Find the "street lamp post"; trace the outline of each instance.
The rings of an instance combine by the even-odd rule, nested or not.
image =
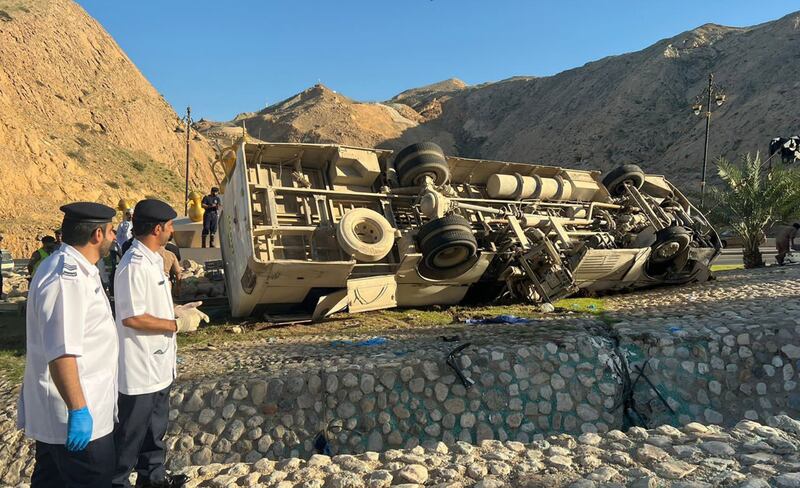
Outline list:
[[[701,101],[703,95],[707,95],[706,110],[704,114],[706,118],[705,139],[702,170],[701,185],[701,194],[700,207],[704,209],[704,201],[706,181],[707,164],[711,115],[712,113],[712,97],[714,98],[717,106],[721,106],[725,101],[726,96],[722,92],[722,91],[713,81],[713,73],[709,73],[707,88],[698,96],[695,103],[692,108],[696,115],[700,115],[703,108]]]
[[[188,216],[188,201],[189,187],[190,153],[190,144],[191,122],[191,111],[190,107],[187,107],[186,124],[186,150],[185,173],[185,195],[184,199],[185,207],[184,216]]]

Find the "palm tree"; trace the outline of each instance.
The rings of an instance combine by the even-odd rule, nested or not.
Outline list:
[[[722,188],[716,187],[711,189],[712,207],[708,210],[712,220],[731,229],[743,240],[743,258],[745,268],[759,267],[764,265],[759,245],[764,235],[764,229],[778,222],[785,221],[797,212],[800,204],[800,171],[792,168],[778,166],[768,169],[763,166],[758,152],[753,158],[748,152],[736,165],[723,158],[719,158],[716,163],[718,174],[724,184]]]

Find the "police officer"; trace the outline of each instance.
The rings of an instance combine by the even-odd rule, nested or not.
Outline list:
[[[136,203],[133,219],[133,242],[120,261],[114,280],[116,319],[120,343],[119,368],[119,421],[115,433],[117,455],[115,472],[112,486],[129,486],[128,478],[132,468],[137,470],[137,486],[169,487],[182,486],[187,477],[168,473],[165,468],[166,449],[164,439],[168,424],[169,394],[176,372],[176,332],[196,330],[201,319],[208,321],[208,317],[192,306],[185,308],[173,306],[169,279],[164,273],[163,261],[158,252],[172,234],[175,211],[166,203],[152,198]]]
[[[116,410],[118,341],[117,332],[109,302],[103,290],[96,263],[109,253],[114,237],[112,221],[115,211],[111,208],[100,204],[81,202],[62,206],[63,245],[40,263],[29,289],[26,321],[27,353],[23,385],[18,404],[18,428],[24,428],[26,435],[36,441],[35,464],[31,480],[31,487],[108,487],[111,482],[114,458],[113,430]]]
[[[204,196],[201,202],[201,205],[205,210],[203,218],[202,243],[202,247],[206,248],[206,236],[210,236],[209,243],[212,248],[214,247],[214,240],[217,228],[218,216],[218,211],[221,209],[222,203],[221,199],[218,194],[220,190],[216,187],[211,187],[211,194]]]

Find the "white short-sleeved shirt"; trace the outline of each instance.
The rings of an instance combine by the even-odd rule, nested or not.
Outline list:
[[[116,234],[116,240],[119,247],[121,250],[122,245],[126,242],[132,238],[132,222],[128,220],[123,220],[119,225]]]
[[[171,284],[163,269],[163,260],[159,255],[149,249],[136,238],[128,251],[123,256],[117,268],[114,282],[116,317],[120,347],[119,360],[119,392],[128,395],[138,395],[160,391],[172,383],[176,374],[176,333],[146,332],[124,326],[122,321],[130,317],[148,314],[158,318],[174,320],[174,307],[171,294]]]
[[[27,344],[26,363],[23,385],[18,404],[18,427],[24,429],[27,436],[39,441],[52,444],[64,444],[67,436],[68,409],[50,376],[49,363],[64,355],[75,355],[80,381],[86,402],[93,419],[92,441],[112,432],[116,418],[118,350],[117,331],[110,306],[99,277],[98,269],[73,247],[62,243],[60,248],[41,263],[30,285],[27,306],[26,324]]]

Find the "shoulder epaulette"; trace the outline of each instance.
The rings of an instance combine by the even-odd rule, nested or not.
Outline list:
[[[69,279],[77,278],[78,274],[78,266],[74,259],[68,255],[64,255],[61,261],[61,265],[59,274],[63,277]]]

